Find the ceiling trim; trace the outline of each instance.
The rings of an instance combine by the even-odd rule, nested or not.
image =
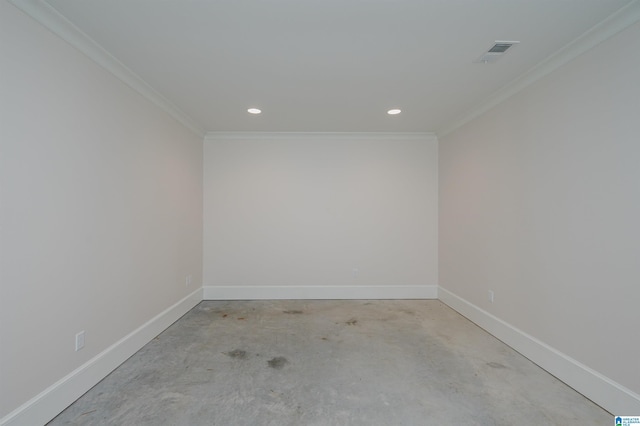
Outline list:
[[[414,141],[418,140],[427,141],[437,140],[435,133],[427,132],[207,132],[204,138],[205,142],[211,142],[223,140],[298,140],[303,139],[307,140],[311,139],[316,140],[336,139],[349,140],[381,140]]]
[[[187,128],[199,136],[204,138],[205,130],[186,114],[147,83],[76,26],[63,16],[54,8],[43,0],[10,0],[12,4],[81,52],[144,97],[162,109]]]
[[[602,21],[522,75],[492,94],[479,105],[460,117],[446,124],[436,132],[439,138],[443,137],[468,123],[552,72],[582,54],[632,25],[640,21],[640,0],[634,0]]]

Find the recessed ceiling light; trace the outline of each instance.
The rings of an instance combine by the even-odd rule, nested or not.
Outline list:
[[[247,111],[248,113],[253,114],[260,114],[262,111],[260,109],[254,108],[249,108]]]
[[[386,112],[390,115],[396,115],[401,113],[401,110],[399,109],[391,109]]]

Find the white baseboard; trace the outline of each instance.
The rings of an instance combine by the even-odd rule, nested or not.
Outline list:
[[[204,286],[203,293],[204,300],[255,300],[298,299],[419,299],[438,299],[437,286],[423,286]]]
[[[91,388],[126,360],[196,305],[202,300],[202,288],[200,288],[147,322],[54,384],[0,420],[0,426],[44,425]]]
[[[615,415],[624,415],[624,413],[640,413],[640,395],[639,395],[592,369],[487,312],[440,286],[438,290],[439,299],[446,304],[550,373],[574,389]]]
[[[443,288],[436,286],[207,286],[197,290],[161,313],[143,325],[0,420],[0,426],[38,425],[45,424],[141,348],[202,300],[249,300],[282,299],[439,299],[443,302],[581,393],[614,414],[640,413],[640,396],[632,391],[584,365]]]

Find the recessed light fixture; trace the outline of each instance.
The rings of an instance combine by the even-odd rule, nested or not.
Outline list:
[[[401,110],[399,109],[391,109],[386,112],[390,115],[396,115],[401,113]]]
[[[247,111],[248,113],[253,114],[260,114],[262,111],[260,109],[254,108],[249,108]]]

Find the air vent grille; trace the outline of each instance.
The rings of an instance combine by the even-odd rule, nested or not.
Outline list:
[[[514,45],[519,43],[519,41],[495,41],[493,46],[484,53],[476,60],[473,62],[480,63],[493,63],[497,61],[506,51]]]

